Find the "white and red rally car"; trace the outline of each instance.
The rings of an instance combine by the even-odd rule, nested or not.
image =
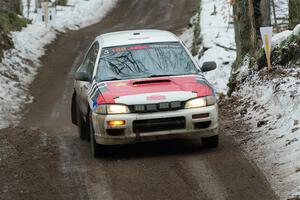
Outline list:
[[[167,31],[151,30],[137,30],[135,31],[126,31],[104,34],[97,37],[89,49],[81,65],[75,75],[74,93],[72,99],[72,122],[78,126],[81,139],[91,140],[92,152],[94,156],[99,156],[108,145],[112,145],[182,137],[193,136],[201,137],[204,144],[209,147],[216,147],[218,143],[218,108],[214,90],[204,77],[202,72],[216,69],[216,62],[205,63],[200,69],[182,42],[173,34]]]

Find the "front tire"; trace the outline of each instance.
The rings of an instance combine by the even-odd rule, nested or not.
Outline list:
[[[219,141],[219,136],[217,135],[214,136],[205,138],[202,138],[202,142],[204,146],[204,147],[209,148],[214,148],[218,147]]]
[[[92,122],[92,114],[90,111],[89,116],[89,128],[90,132],[91,148],[92,156],[96,158],[98,158],[102,156],[106,155],[108,148],[104,146],[97,143],[96,142],[95,138],[95,134]]]
[[[82,140],[89,140],[89,135],[90,131],[89,128],[89,124],[87,122],[86,123],[82,117],[78,108],[78,106],[76,106],[77,119],[78,127],[79,138]]]

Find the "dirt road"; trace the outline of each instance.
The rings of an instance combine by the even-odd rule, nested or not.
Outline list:
[[[127,200],[141,199],[145,200],[149,199],[220,200],[226,199],[235,200],[266,200],[277,199],[264,178],[252,163],[247,160],[229,136],[225,136],[224,130],[235,127],[228,115],[222,114],[226,119],[222,120],[221,146],[216,150],[202,149],[200,141],[170,141],[140,144],[122,147],[118,147],[110,157],[95,159],[91,156],[89,143],[80,141],[77,134],[77,129],[70,123],[70,104],[73,80],[72,75],[79,63],[86,49],[96,35],[106,32],[128,29],[145,28],[157,28],[170,30],[178,34],[187,26],[195,7],[195,0],[121,0],[118,5],[102,22],[81,30],[61,35],[53,44],[49,46],[46,54],[42,59],[43,67],[30,89],[35,101],[26,107],[21,127],[6,129],[0,132],[0,199],[11,200],[25,199],[32,200],[49,199],[53,200],[70,199],[105,199],[112,200],[122,199]]]

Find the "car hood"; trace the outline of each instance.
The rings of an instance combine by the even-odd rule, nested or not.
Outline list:
[[[192,98],[205,96],[214,95],[214,91],[210,85],[202,75],[188,75],[186,76],[177,76],[165,77],[149,78],[129,80],[115,81],[110,81],[98,83],[93,83],[89,93],[91,99],[94,105],[106,104],[113,103],[117,103],[130,105],[147,104],[157,103],[164,102],[181,101],[185,101]]]

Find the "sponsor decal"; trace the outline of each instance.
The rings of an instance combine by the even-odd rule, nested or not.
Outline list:
[[[93,101],[93,110],[96,110],[98,106],[97,101]]]
[[[103,50],[103,54],[106,55],[111,54],[120,53],[128,51],[135,51],[149,49],[155,49],[168,48],[166,49],[175,48],[182,48],[181,45],[182,44],[144,44],[146,45],[142,45],[126,46],[114,47],[110,48],[106,48]]]
[[[146,97],[147,101],[151,101],[164,100],[166,99],[166,96],[160,95],[154,95]]]
[[[149,46],[148,45],[145,45],[141,46],[133,46],[128,48],[128,50],[141,50],[149,48]]]
[[[125,47],[116,47],[118,48],[113,48],[112,50],[114,53],[123,52],[127,50],[127,48]]]
[[[116,53],[128,51],[139,50],[141,50],[149,48],[149,45],[138,45],[138,46],[122,47],[117,47],[112,49],[112,52]]]
[[[107,85],[104,83],[99,83],[93,82],[93,83],[88,92],[89,99],[93,102],[92,105],[93,109],[95,107],[94,104],[94,103],[98,101],[98,98],[101,93],[108,91]]]

